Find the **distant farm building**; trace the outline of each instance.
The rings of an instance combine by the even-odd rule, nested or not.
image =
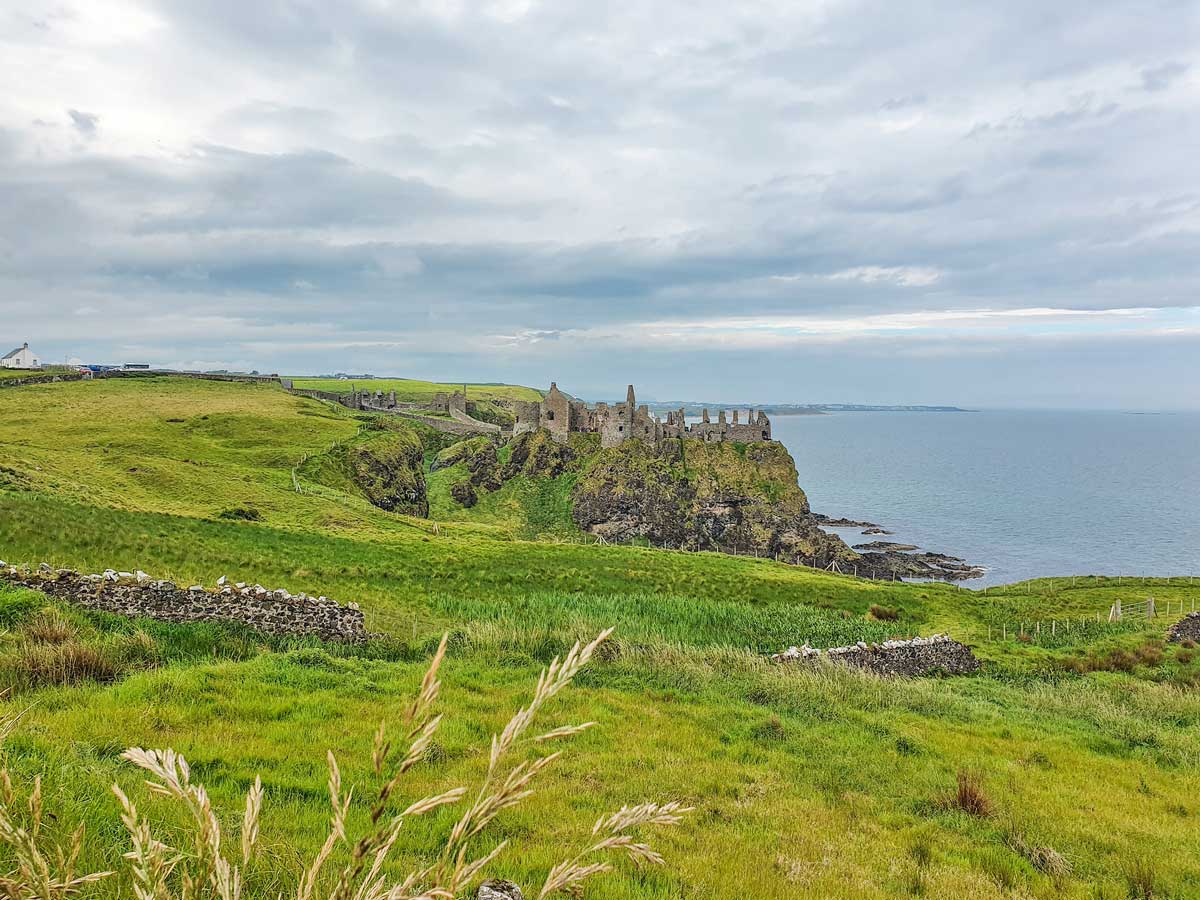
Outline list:
[[[22,347],[13,350],[0,358],[0,367],[15,369],[35,369],[40,367],[40,361],[29,348],[27,341]]]

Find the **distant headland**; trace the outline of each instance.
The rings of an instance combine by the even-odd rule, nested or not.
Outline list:
[[[841,412],[932,412],[959,413],[972,412],[973,410],[947,405],[899,405],[832,403],[822,404],[764,404],[758,403],[756,408],[771,416],[806,415],[822,415]],[[704,408],[718,407],[722,404],[711,402],[687,401],[648,401],[647,405],[652,410],[678,410],[682,408],[688,416],[700,415]],[[747,406],[744,402],[738,406]]]

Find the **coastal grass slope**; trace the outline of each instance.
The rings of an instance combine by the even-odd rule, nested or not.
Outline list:
[[[386,513],[329,479],[295,490],[293,468],[358,435],[363,422],[342,410],[264,386],[140,379],[30,387],[0,393],[0,556],[9,562],[142,570],[183,583],[213,584],[219,576],[358,602],[381,639],[356,648],[266,638],[228,626],[165,626],[61,607],[36,594],[0,586],[0,681],[13,692],[3,705],[24,715],[4,749],[10,769],[26,779],[40,774],[59,831],[87,822],[84,861],[89,868],[113,868],[128,845],[107,787],[115,780],[168,831],[180,824],[118,756],[126,746],[172,746],[186,755],[230,826],[256,773],[265,780],[264,864],[249,874],[247,897],[295,895],[297,865],[319,848],[328,815],[323,751],[330,747],[344,763],[345,781],[367,788],[371,735],[382,719],[395,728],[442,630],[451,633],[444,702],[448,725],[417,770],[411,796],[459,783],[486,764],[474,749],[521,704],[538,669],[576,640],[617,624],[612,645],[556,707],[564,721],[595,721],[529,804],[500,819],[500,837],[513,841],[492,872],[530,886],[603,812],[627,802],[681,798],[698,809],[686,825],[656,838],[668,868],[621,871],[587,890],[590,898],[1125,897],[1149,882],[1156,897],[1200,894],[1200,859],[1190,852],[1200,811],[1200,661],[1192,648],[1163,643],[1168,618],[1094,623],[1117,596],[1129,603],[1149,593],[1180,610],[1200,598],[1196,586],[1177,579],[1118,585],[1099,579],[1054,579],[976,592],[945,585],[872,582],[746,557],[519,539],[537,502],[513,496],[478,521],[438,522]],[[971,643],[986,665],[979,677],[887,682],[854,672],[773,665],[764,656],[794,642],[825,646],[944,630]],[[455,817],[451,809],[406,829],[398,867],[437,845]],[[963,772],[986,800],[986,814],[964,810],[954,798]],[[1003,622],[1052,621],[1053,636],[1030,629],[999,637]],[[99,885],[97,897],[126,896],[127,884]]]

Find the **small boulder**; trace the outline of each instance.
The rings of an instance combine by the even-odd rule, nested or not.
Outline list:
[[[481,884],[476,895],[476,900],[525,900],[522,891],[515,883],[505,880],[492,879]]]

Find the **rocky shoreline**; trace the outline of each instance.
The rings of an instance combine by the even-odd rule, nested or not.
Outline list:
[[[982,577],[985,573],[984,568],[948,554],[926,551],[916,545],[882,540],[875,540],[854,545],[853,550],[861,555],[853,570],[859,576],[885,580],[906,579],[928,579],[955,582]],[[814,513],[813,517],[821,528],[861,528],[863,535],[890,535],[894,533],[872,522]]]

